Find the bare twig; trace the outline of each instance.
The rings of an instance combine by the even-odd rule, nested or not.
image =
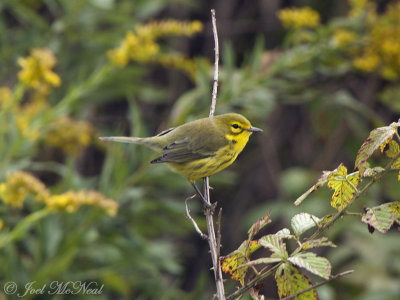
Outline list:
[[[212,99],[209,116],[211,117],[214,116],[216,103],[217,95],[218,84],[219,64],[219,46],[217,29],[216,22],[215,11],[213,8],[211,11],[212,21],[212,25],[214,38],[215,48],[214,47],[215,54],[214,71],[213,86],[212,95]]]
[[[193,196],[186,198],[185,201],[186,214],[187,218],[191,221],[197,233],[204,239],[208,239],[208,236],[201,231],[199,227],[195,221],[191,216],[190,214],[190,210],[188,206],[188,200],[194,199],[193,198],[197,195],[193,195]]]
[[[205,212],[208,232],[208,241],[210,249],[212,260],[214,273],[217,292],[217,296],[219,300],[225,300],[225,294],[222,273],[220,266],[219,253],[220,255],[220,244],[216,238],[213,220],[214,206],[204,208]],[[211,11],[213,34],[214,32],[215,54],[214,77],[213,85],[212,98],[209,117],[214,116],[217,96],[218,80],[219,49],[216,22],[215,11],[213,8]],[[204,195],[207,202],[211,205],[210,196],[210,192],[209,179],[207,176],[204,180]]]
[[[306,292],[316,288],[327,283],[328,282],[343,276],[350,274],[354,272],[354,270],[350,270],[339,273],[330,277],[330,278],[313,285],[308,288],[284,298],[280,299],[283,300],[288,300],[293,299],[298,296]]]

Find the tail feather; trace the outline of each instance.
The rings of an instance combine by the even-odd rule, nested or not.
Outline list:
[[[126,143],[140,144],[148,147],[154,150],[159,151],[163,148],[163,146],[159,139],[156,139],[156,137],[145,138],[131,137],[115,136],[113,137],[99,137],[100,140],[105,141],[117,142]]]

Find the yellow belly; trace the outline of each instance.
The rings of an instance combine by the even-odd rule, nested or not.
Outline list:
[[[168,163],[173,170],[186,178],[191,182],[201,178],[210,176],[222,170],[227,167],[234,162],[237,157],[239,153],[230,147],[226,146],[218,150],[215,156],[209,157],[203,159],[197,160],[191,162],[179,163]]]

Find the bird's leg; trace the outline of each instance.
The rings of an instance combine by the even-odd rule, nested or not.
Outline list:
[[[210,208],[212,205],[206,201],[205,197],[203,195],[200,191],[196,184],[193,182],[191,183],[197,193],[201,198],[204,204],[207,208]]]

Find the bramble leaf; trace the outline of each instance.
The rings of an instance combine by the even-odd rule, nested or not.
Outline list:
[[[390,229],[394,222],[400,223],[400,201],[395,201],[397,202],[392,202],[383,204],[372,208],[367,208],[365,213],[362,217],[361,221],[376,229],[382,233],[386,233]]]
[[[376,167],[372,168],[366,168],[364,172],[363,173],[363,177],[372,177],[380,173],[384,172],[385,169],[381,167]]]
[[[320,220],[319,218],[310,214],[306,213],[303,212],[296,215],[291,219],[291,225],[294,232],[296,236],[299,236],[306,231],[311,228],[317,225]]]
[[[332,188],[334,191],[331,202],[331,206],[335,208],[339,211],[346,207],[351,200],[358,184],[360,180],[359,174],[358,172],[351,174],[347,175],[347,168],[341,163],[338,168],[333,172],[329,174],[327,187]]]
[[[242,243],[238,249],[231,253],[222,260],[221,265],[222,270],[226,273],[230,274],[231,278],[240,282],[243,287],[244,283],[244,279],[248,270],[248,266],[243,266],[248,260],[248,256],[255,251],[260,248],[260,244],[256,241],[251,241],[250,244],[247,240]]]
[[[281,238],[292,238],[295,236],[291,235],[291,234],[289,229],[285,228],[282,229],[275,233],[275,235]]]
[[[275,274],[275,278],[277,283],[278,290],[278,294],[280,299],[284,298],[302,291],[310,287],[311,283],[309,279],[298,270],[298,268],[289,263],[283,263],[277,270]],[[311,290],[306,292],[299,295],[294,299],[298,300],[306,300],[319,299],[315,289]]]
[[[314,274],[319,276],[325,279],[328,279],[331,273],[331,264],[326,258],[317,256],[315,253],[309,252],[302,252],[304,253],[299,253],[293,256],[288,258],[288,261],[299,267],[301,267],[309,271]]]
[[[248,232],[249,240],[253,240],[251,239],[264,227],[268,224],[271,223],[271,219],[269,218],[270,214],[270,212],[268,212],[268,214],[263,217],[259,218],[251,227]]]
[[[383,144],[387,143],[392,138],[400,124],[399,122],[395,123],[390,124],[392,125],[377,128],[371,131],[369,136],[364,142],[358,151],[355,163],[355,168],[359,168],[360,174],[363,174],[365,168],[364,165],[370,156]]]
[[[258,243],[262,246],[269,249],[273,254],[271,257],[287,258],[288,254],[286,250],[286,245],[283,241],[282,238],[274,234],[264,236],[258,240]]]
[[[385,143],[383,143],[380,147],[381,152],[385,155],[390,158],[394,158],[398,155],[400,154],[400,149],[399,144],[395,141],[391,139],[390,139]]]
[[[332,247],[336,247],[336,245],[330,241],[329,241],[327,237],[320,237],[322,238],[307,241],[302,244],[302,249],[305,250],[320,247],[327,246]]]

